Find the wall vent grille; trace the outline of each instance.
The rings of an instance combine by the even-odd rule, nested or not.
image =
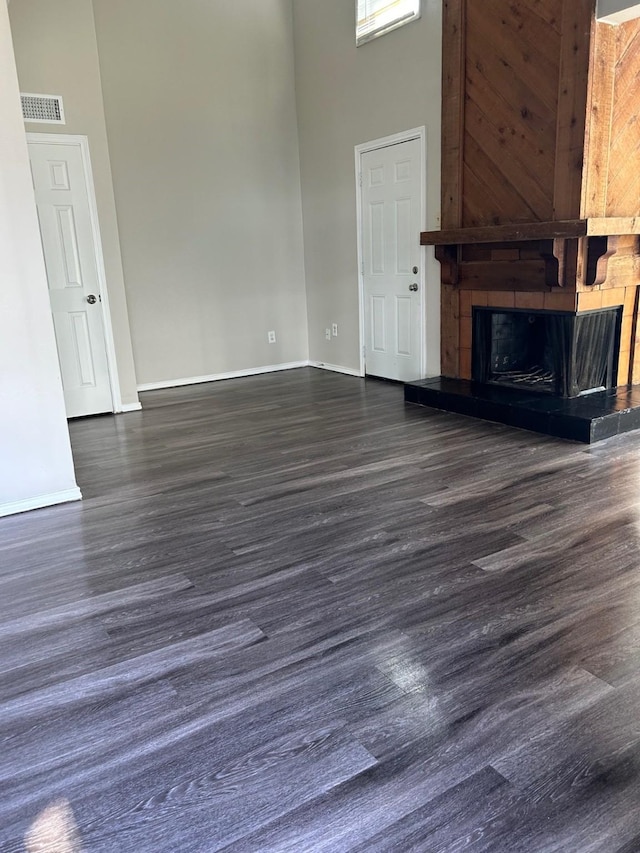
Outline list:
[[[65,120],[62,97],[58,96],[27,93],[21,93],[21,98],[23,117],[25,122],[32,123],[42,123],[65,124]]]

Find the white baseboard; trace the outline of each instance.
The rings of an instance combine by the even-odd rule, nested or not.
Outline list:
[[[124,404],[123,403],[121,408],[120,413],[126,413],[138,411],[142,410],[142,404],[139,402],[136,403]]]
[[[309,361],[308,365],[312,367],[348,375],[362,378],[361,371],[341,366],[318,361]]]
[[[139,392],[185,386],[203,383],[220,381],[229,379],[240,378],[281,371],[289,370],[309,366],[309,361],[284,363],[225,373],[179,379],[149,383],[145,383],[137,386]]]
[[[3,517],[59,504],[81,500],[82,496],[80,490],[77,486],[76,488],[51,494],[37,496],[20,501],[12,502],[0,505],[0,517]]]

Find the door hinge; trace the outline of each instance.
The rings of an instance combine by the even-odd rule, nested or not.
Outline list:
[[[358,178],[359,182],[359,186],[362,187],[363,185],[363,179],[362,172],[359,172]]]

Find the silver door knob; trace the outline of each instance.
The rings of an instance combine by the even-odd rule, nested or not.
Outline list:
[[[97,298],[95,295],[91,294],[86,297],[88,303],[92,305],[96,303],[97,302]]]
[[[416,283],[412,283],[414,284],[409,285],[409,290],[413,292],[417,292],[418,290],[418,284]]]

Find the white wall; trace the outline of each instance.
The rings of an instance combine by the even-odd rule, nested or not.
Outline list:
[[[640,3],[631,2],[630,0],[598,0],[597,5],[597,13],[598,19],[606,23],[615,24],[620,24],[633,19],[640,17]]]
[[[6,4],[0,3],[0,413],[0,515],[80,497],[73,467],[43,259],[23,123],[20,108],[18,83]]]
[[[12,0],[10,7],[11,26],[21,91],[61,95],[64,101],[66,124],[62,126],[37,124],[27,124],[27,130],[34,132],[82,134],[88,137],[96,195],[121,395],[124,404],[135,404],[138,400],[113,188],[99,70],[95,29],[91,0]]]
[[[352,0],[145,0],[12,0],[24,83],[41,89],[47,80],[68,99],[75,132],[82,132],[75,119],[107,127],[103,150],[112,171],[137,377],[142,385],[173,382],[311,359],[359,369],[359,323],[354,145],[421,125],[427,128],[428,229],[439,227],[440,177],[441,0],[424,0],[422,19],[356,50]],[[439,267],[427,249],[428,373],[439,371]],[[340,337],[325,342],[324,329],[336,322]],[[277,332],[277,345],[267,344],[267,331]]]
[[[423,0],[423,18],[356,49],[354,27],[354,0],[293,0],[296,68],[296,88],[300,139],[310,359],[359,369],[358,327],[359,323],[354,146],[422,125],[427,127],[428,228],[439,228],[440,196],[441,70],[441,0]],[[433,250],[427,250],[427,262],[429,315],[427,333],[428,373],[439,373],[439,309],[440,267],[433,259]],[[340,335],[327,342],[323,330],[334,322],[339,324]]]
[[[283,0],[93,0],[104,99],[137,373],[140,384],[187,379],[304,360],[308,358],[298,143],[295,107],[291,1]],[[276,330],[277,344],[268,344],[267,331]]]

